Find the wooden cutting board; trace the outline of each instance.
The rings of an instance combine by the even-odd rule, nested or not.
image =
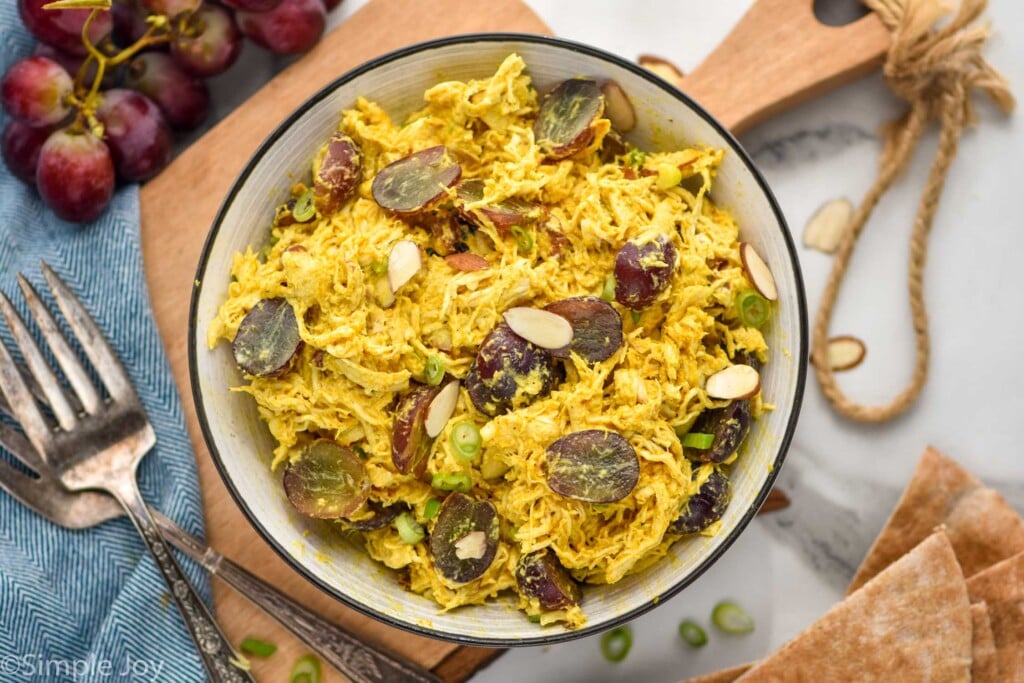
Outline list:
[[[187,342],[189,296],[202,244],[224,196],[256,148],[281,121],[314,92],[349,69],[383,53],[424,40],[454,34],[485,31],[550,33],[548,27],[519,0],[373,0],[323,39],[315,49],[281,73],[194,144],[141,190],[143,258],[155,314],[181,394],[188,426],[198,459],[209,541],[219,551],[306,604],[367,638],[438,673],[446,681],[463,681],[501,652],[497,650],[463,647],[410,635],[358,614],[325,595],[285,564],[253,530],[225,489],[203,442],[189,388]],[[780,110],[850,80],[877,66],[889,42],[889,35],[873,15],[841,28],[821,27],[811,13],[812,0],[757,0],[722,45],[678,85],[736,132]],[[220,622],[235,643],[251,635],[279,644],[279,651],[269,661],[254,661],[254,673],[263,681],[285,681],[293,661],[307,651],[304,645],[240,596],[214,581],[214,592]],[[325,670],[325,681],[343,680],[337,672]]]
[[[189,296],[202,245],[223,198],[257,147],[287,115],[323,86],[355,66],[391,50],[433,38],[463,33],[493,31],[551,33],[547,26],[519,0],[373,0],[326,36],[311,52],[282,72],[177,158],[168,168],[141,189],[142,235],[145,267],[155,314],[181,394],[190,433],[196,451],[205,509],[209,544],[290,595],[363,636],[438,673],[447,681],[462,681],[498,654],[498,650],[462,647],[401,632],[352,611],[320,591],[284,563],[250,526],[222,483],[202,439],[189,389],[187,350]],[[267,661],[254,660],[254,674],[263,681],[286,681],[293,661],[309,650],[299,641],[239,595],[215,580],[214,593],[219,619],[229,637],[236,643],[251,635],[279,644],[278,652]],[[324,681],[342,681],[344,677],[326,666]]]

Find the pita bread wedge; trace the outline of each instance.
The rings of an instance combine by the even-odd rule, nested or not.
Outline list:
[[[732,683],[753,666],[752,664],[745,664],[730,668],[688,679],[681,683]]]
[[[1024,552],[990,567],[969,579],[967,583],[972,602],[985,601],[988,610],[1001,680],[1012,681],[1024,681]]]
[[[972,656],[971,673],[973,683],[999,683],[1002,679],[1000,673],[996,647],[987,606],[985,602],[971,603],[972,631]]]
[[[869,682],[892,681],[897,671],[899,680],[939,683],[970,682],[972,627],[966,584],[948,537],[940,530],[929,537],[827,613],[819,621],[737,679],[737,683],[847,681]]]
[[[983,486],[981,482],[955,462],[932,448],[927,448],[917,466],[914,475],[885,526],[876,539],[849,586],[848,593],[853,592],[932,533],[939,526],[944,526],[964,573],[968,577],[1004,559],[1024,550],[1024,521],[998,493]]]

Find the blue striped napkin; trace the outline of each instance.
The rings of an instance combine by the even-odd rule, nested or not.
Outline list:
[[[0,681],[200,681],[205,678],[198,656],[156,567],[126,517],[83,531],[68,531],[41,519],[0,490]],[[158,445],[144,460],[139,472],[144,499],[196,535],[202,536],[202,517],[196,465],[185,428],[181,405],[154,321],[142,270],[138,187],[119,189],[109,210],[91,225],[77,226],[58,220],[31,190],[0,166],[0,286],[20,306],[14,275],[22,271],[45,293],[37,263],[44,259],[69,283],[104,329],[126,365],[157,433]],[[1,0],[0,5],[0,71],[30,52],[34,42],[18,21],[16,0]],[[183,559],[183,567],[209,603],[209,580],[197,564]],[[0,336],[12,348],[5,328]]]

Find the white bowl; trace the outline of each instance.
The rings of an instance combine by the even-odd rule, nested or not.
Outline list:
[[[687,586],[721,556],[756,513],[778,473],[794,429],[805,381],[808,342],[805,300],[794,245],[781,212],[766,183],[735,139],[695,103],[637,65],[585,45],[534,35],[488,34],[452,37],[418,45],[379,58],[344,75],[306,102],[265,141],[233,186],[211,230],[198,267],[190,317],[190,361],[193,392],[206,442],[228,489],[257,530],[289,564],[329,594],[361,612],[408,631],[452,641],[493,646],[511,646],[558,642],[608,628],[639,615]],[[762,378],[764,395],[777,408],[754,423],[731,477],[734,493],[719,536],[679,541],[663,561],[614,585],[584,587],[583,606],[589,621],[578,630],[533,624],[503,600],[443,613],[432,600],[402,590],[393,574],[357,548],[341,544],[332,535],[305,533],[311,525],[288,504],[278,475],[271,474],[267,464],[273,443],[250,397],[227,389],[243,382],[227,343],[207,351],[206,332],[226,296],[233,254],[265,242],[274,208],[286,199],[291,177],[305,178],[316,150],[336,127],[341,113],[363,95],[380,103],[397,120],[422,105],[422,92],[440,81],[488,77],[512,51],[523,57],[538,89],[542,92],[564,79],[580,75],[619,82],[637,107],[638,125],[628,138],[643,148],[675,148],[689,143],[727,149],[712,193],[717,204],[730,210],[739,223],[742,239],[753,244],[772,269],[781,295],[767,335],[771,350]]]

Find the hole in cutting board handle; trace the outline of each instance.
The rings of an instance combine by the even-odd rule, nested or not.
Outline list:
[[[852,23],[871,12],[860,0],[813,0],[813,11],[816,18],[823,24],[830,26],[844,26]]]

